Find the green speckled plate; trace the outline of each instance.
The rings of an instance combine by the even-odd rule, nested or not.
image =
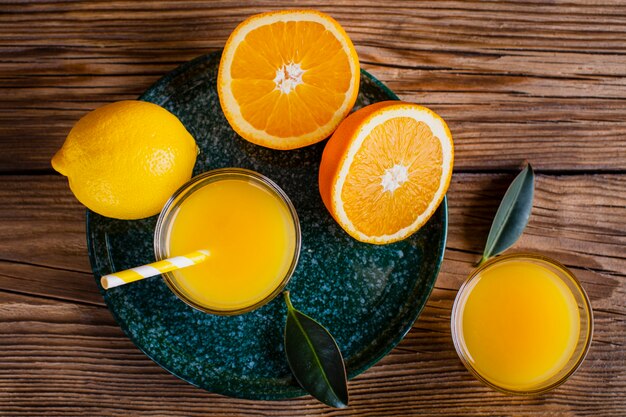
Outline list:
[[[221,111],[216,90],[216,79],[220,53],[213,53],[186,63],[164,77],[145,92],[141,99],[159,104],[178,116],[196,140],[201,150],[193,174],[221,167],[241,167],[258,171],[275,181],[290,197],[300,217],[302,228],[302,249],[299,264],[288,286],[295,306],[324,324],[335,337],[344,355],[349,377],[354,377],[372,366],[393,348],[409,330],[425,304],[434,284],[442,261],[447,231],[447,209],[445,201],[422,229],[404,241],[384,246],[360,243],[348,236],[333,220],[322,203],[317,187],[318,167],[325,142],[294,151],[276,151],[254,145],[242,139],[231,129]],[[243,398],[271,400],[299,396],[305,394],[291,376],[285,357],[282,338],[286,310],[281,296],[256,311],[238,316],[215,316],[196,311],[177,298],[159,276],[104,292],[104,299],[120,326],[134,343],[159,365],[185,381],[212,392]],[[153,239],[156,217],[135,221],[124,221],[107,218],[88,211],[87,222],[88,249],[96,283],[102,275],[154,261]],[[363,70],[357,108],[377,101],[397,99],[396,95]]]

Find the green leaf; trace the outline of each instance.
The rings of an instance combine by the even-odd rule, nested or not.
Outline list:
[[[289,366],[297,382],[308,392],[318,400],[332,407],[343,408],[348,406],[348,396],[346,370],[342,356],[337,344],[330,333],[322,326],[314,320],[294,308],[286,291],[284,295],[288,310],[285,332],[285,348]]]
[[[517,176],[510,185],[502,200],[492,224],[480,264],[484,263],[489,258],[499,254],[507,249],[514,244],[521,235],[527,224],[531,213],[533,203],[534,183],[534,171],[529,163]]]

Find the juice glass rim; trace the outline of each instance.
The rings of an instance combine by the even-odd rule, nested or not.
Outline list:
[[[539,254],[527,252],[518,252],[513,254],[500,255],[489,260],[482,265],[474,269],[460,287],[455,298],[451,314],[451,331],[454,347],[461,361],[474,377],[484,384],[496,390],[507,394],[522,395],[538,395],[549,391],[559,386],[569,379],[580,367],[589,351],[593,335],[594,325],[593,312],[588,295],[575,275],[563,264],[549,257]],[[564,274],[579,292],[581,296],[583,306],[588,318],[586,329],[581,326],[578,338],[579,344],[584,332],[585,342],[578,358],[573,364],[566,364],[570,367],[560,378],[544,386],[540,386],[534,389],[516,390],[503,387],[496,384],[483,377],[472,365],[466,356],[459,333],[460,331],[457,327],[462,326],[462,317],[458,317],[460,308],[460,304],[470,284],[478,277],[480,272],[493,265],[510,259],[526,259],[544,262],[562,270]],[[558,277],[563,280],[563,276]]]
[[[162,274],[167,285],[176,296],[188,305],[202,312],[218,315],[229,316],[247,313],[264,305],[276,297],[284,288],[290,280],[296,268],[299,259],[301,246],[301,232],[299,219],[296,210],[288,196],[277,184],[267,177],[257,172],[242,168],[219,168],[202,173],[192,178],[177,190],[168,200],[164,206],[158,218],[154,234],[154,252],[157,260],[169,258],[168,247],[168,234],[171,228],[171,224],[175,217],[174,212],[188,196],[205,185],[220,180],[219,177],[230,178],[252,179],[261,184],[285,204],[292,219],[295,233],[294,254],[288,270],[278,286],[268,295],[254,304],[240,309],[226,310],[212,309],[196,302],[177,288],[172,271]]]

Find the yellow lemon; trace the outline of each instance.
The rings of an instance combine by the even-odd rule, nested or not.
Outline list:
[[[159,213],[167,200],[180,186],[190,179],[197,155],[196,142],[176,116],[158,105],[140,101],[121,101],[100,107],[81,118],[71,130],[62,147],[52,158],[52,165],[55,170],[68,177],[70,188],[78,200],[90,209],[104,216],[122,219],[136,219],[148,217]]]

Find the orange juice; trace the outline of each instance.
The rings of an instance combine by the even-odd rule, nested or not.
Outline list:
[[[193,189],[172,212],[168,236],[169,256],[181,255],[199,249],[207,249],[210,253],[209,259],[201,264],[175,271],[169,274],[170,284],[179,296],[193,305],[212,312],[241,312],[266,300],[288,279],[297,257],[297,221],[289,203],[271,187],[255,177],[245,175],[227,175],[218,179],[206,181]]]
[[[578,301],[557,267],[539,261],[512,257],[501,262],[495,262],[478,272],[466,285],[455,308],[455,317],[457,321],[458,342],[462,355],[470,367],[489,383],[506,390],[521,392],[535,390],[555,378],[580,355],[579,343],[581,332],[581,322]]]

